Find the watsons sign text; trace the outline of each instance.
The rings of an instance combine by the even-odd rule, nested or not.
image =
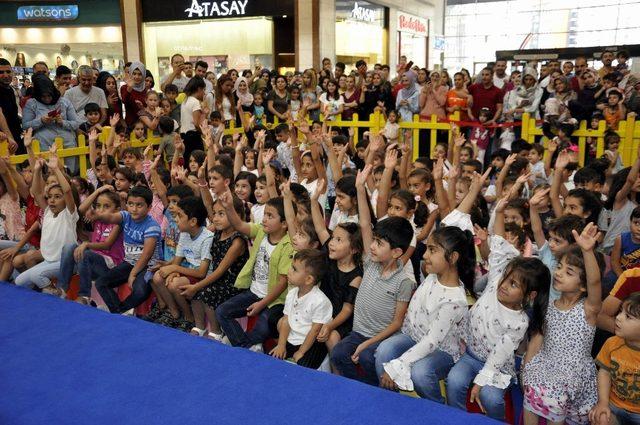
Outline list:
[[[75,20],[78,16],[78,5],[55,5],[53,6],[22,6],[17,9],[17,19],[20,21],[52,21]]]
[[[192,0],[191,6],[185,10],[185,12],[189,18],[196,17],[202,18],[213,17],[242,16],[246,14],[246,8],[248,0],[216,1],[204,1]]]

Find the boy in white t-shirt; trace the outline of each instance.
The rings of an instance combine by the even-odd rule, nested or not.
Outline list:
[[[295,256],[288,274],[288,282],[293,288],[289,290],[285,301],[284,315],[278,324],[279,337],[278,344],[269,354],[280,359],[290,358],[299,365],[310,368],[317,369],[322,363],[327,354],[326,344],[317,342],[317,337],[323,325],[332,321],[332,305],[330,301],[317,285],[327,267],[326,254],[321,251],[313,249],[305,249],[298,252]]]

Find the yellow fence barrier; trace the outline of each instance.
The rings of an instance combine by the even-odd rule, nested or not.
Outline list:
[[[429,131],[430,139],[429,153],[433,152],[436,142],[437,131],[446,131],[450,137],[451,122],[439,122],[435,114],[429,121],[421,121],[419,115],[414,115],[413,121],[406,121],[398,123],[400,130],[410,130],[413,147],[413,160],[417,158],[419,154],[420,143],[419,132],[425,130]],[[619,149],[623,164],[628,166],[635,160],[640,138],[640,125],[636,122],[634,114],[630,114],[626,120],[621,121],[617,132],[621,139]],[[339,119],[326,123],[332,127],[347,128],[353,129],[353,144],[358,143],[360,135],[358,129],[364,128],[375,134],[384,128],[385,122],[383,114],[376,112],[371,114],[368,121],[361,121],[357,114],[353,114],[353,120],[348,121]],[[584,157],[583,153],[586,147],[586,137],[594,137],[597,141],[597,157],[601,156],[604,152],[604,135],[606,128],[606,123],[602,119],[597,130],[587,129],[587,121],[582,121],[573,136],[578,138],[580,155],[580,166],[584,165]],[[78,157],[80,175],[86,177],[89,149],[85,136],[79,135],[77,139],[78,147],[70,148],[63,148],[63,142],[61,138],[56,138],[55,142],[58,147],[57,153],[60,158]],[[533,144],[538,138],[546,146],[547,141],[536,121],[525,113],[522,120],[522,138]],[[151,144],[156,145],[160,144],[160,138],[149,132],[147,140],[141,141],[137,140],[135,136],[131,136],[131,146],[143,148]],[[224,135],[240,134],[245,132],[242,127],[235,127],[232,120],[230,128],[224,130]],[[18,164],[28,159],[28,154],[10,156],[11,163]],[[39,142],[35,139],[32,144],[34,152],[38,156],[48,157],[48,152],[40,152]],[[105,126],[99,137],[100,142],[106,141],[111,129]],[[8,153],[8,143],[3,141],[0,145],[0,155],[5,157]],[[278,125],[277,117],[274,122],[266,125],[269,130]],[[457,113],[449,117],[451,121],[459,121],[459,115]]]

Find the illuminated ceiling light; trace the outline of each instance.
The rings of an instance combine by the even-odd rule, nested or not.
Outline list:
[[[0,30],[0,41],[3,43],[17,43],[18,38],[18,34],[15,28],[4,28]]]

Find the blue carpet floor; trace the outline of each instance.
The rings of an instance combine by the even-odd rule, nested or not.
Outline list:
[[[414,399],[320,372],[306,369],[244,350],[232,348],[133,318],[109,314],[73,303],[0,283],[0,424],[110,424],[288,424],[305,425],[328,424],[480,424],[493,422],[480,415],[472,415],[424,400]]]

